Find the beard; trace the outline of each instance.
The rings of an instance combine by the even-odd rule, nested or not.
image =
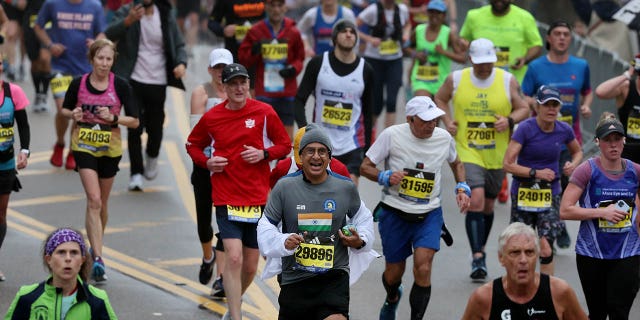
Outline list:
[[[353,45],[343,45],[340,43],[336,43],[335,48],[342,51],[349,51],[353,50],[355,46],[355,41]]]
[[[507,12],[510,6],[511,2],[510,0],[499,0],[495,1],[491,1],[491,4],[492,12],[499,15],[503,14]]]

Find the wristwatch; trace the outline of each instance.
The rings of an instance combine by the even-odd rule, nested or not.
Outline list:
[[[22,149],[19,151],[27,156],[27,158],[29,158],[30,154],[30,150],[26,149]]]
[[[269,152],[267,150],[263,150],[263,154],[264,160],[268,160],[269,156]]]
[[[531,178],[535,178],[536,174],[536,169],[532,168],[531,169],[529,173],[529,174]]]
[[[358,247],[354,249],[358,249],[357,250],[364,248],[366,246],[366,242],[363,240],[362,239],[362,244]]]

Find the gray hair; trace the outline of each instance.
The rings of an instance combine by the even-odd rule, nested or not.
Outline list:
[[[504,253],[503,250],[506,243],[509,239],[515,236],[519,235],[523,235],[528,237],[534,240],[536,253],[540,253],[540,248],[539,239],[537,234],[533,228],[521,222],[515,222],[507,226],[500,235],[498,241],[498,253],[500,254]]]

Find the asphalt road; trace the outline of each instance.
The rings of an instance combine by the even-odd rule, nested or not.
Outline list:
[[[209,287],[198,283],[197,274],[201,256],[196,230],[192,191],[189,179],[191,163],[183,147],[188,130],[188,104],[190,93],[170,89],[167,97],[165,133],[160,159],[160,175],[153,181],[145,181],[144,193],[128,192],[129,161],[125,151],[113,189],[109,207],[110,219],[106,230],[104,254],[109,280],[98,286],[106,291],[120,319],[217,319],[227,309],[224,303],[208,299]],[[54,140],[53,111],[41,114],[29,112],[32,134],[32,154],[28,168],[18,174],[23,186],[22,192],[12,194],[8,214],[8,232],[0,254],[0,268],[8,279],[0,284],[0,313],[4,314],[20,285],[42,281],[47,276],[40,257],[42,242],[47,233],[60,226],[70,226],[84,230],[85,197],[77,172],[54,168],[48,162]],[[469,296],[479,284],[470,282],[470,252],[464,229],[464,218],[456,209],[453,196],[453,179],[448,166],[444,169],[443,204],[445,220],[455,239],[452,247],[443,246],[436,256],[433,268],[431,299],[425,319],[460,319]],[[385,295],[380,279],[385,262],[381,258],[374,261],[360,280],[351,289],[351,319],[376,319]],[[278,286],[274,279],[266,281],[256,280],[244,297],[244,319],[276,319]],[[503,271],[496,258],[497,235],[509,222],[509,204],[497,204],[494,226],[486,252],[490,278],[499,277]],[[576,270],[573,248],[559,250],[555,258],[556,275],[568,281],[576,291],[582,305],[586,309]],[[188,89],[207,80],[206,66],[209,46],[196,47],[194,59],[190,62],[186,82]],[[375,183],[362,179],[360,185],[361,196],[371,209],[380,198],[380,189]],[[400,304],[398,319],[408,319],[410,315],[408,295],[412,282],[411,267],[403,279],[406,293]],[[578,223],[568,222],[570,233],[574,239]],[[30,82],[22,82],[29,97],[34,97]],[[632,308],[632,314],[640,314],[640,296]],[[399,104],[398,121],[402,121],[403,107]],[[373,247],[382,253],[379,241]],[[55,108],[50,98],[50,109]]]

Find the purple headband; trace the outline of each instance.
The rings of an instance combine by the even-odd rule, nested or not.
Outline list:
[[[47,242],[45,248],[45,254],[50,256],[60,244],[67,242],[75,242],[79,244],[81,251],[82,256],[86,256],[85,255],[86,250],[84,240],[81,234],[71,229],[63,228],[58,230],[54,232]]]

